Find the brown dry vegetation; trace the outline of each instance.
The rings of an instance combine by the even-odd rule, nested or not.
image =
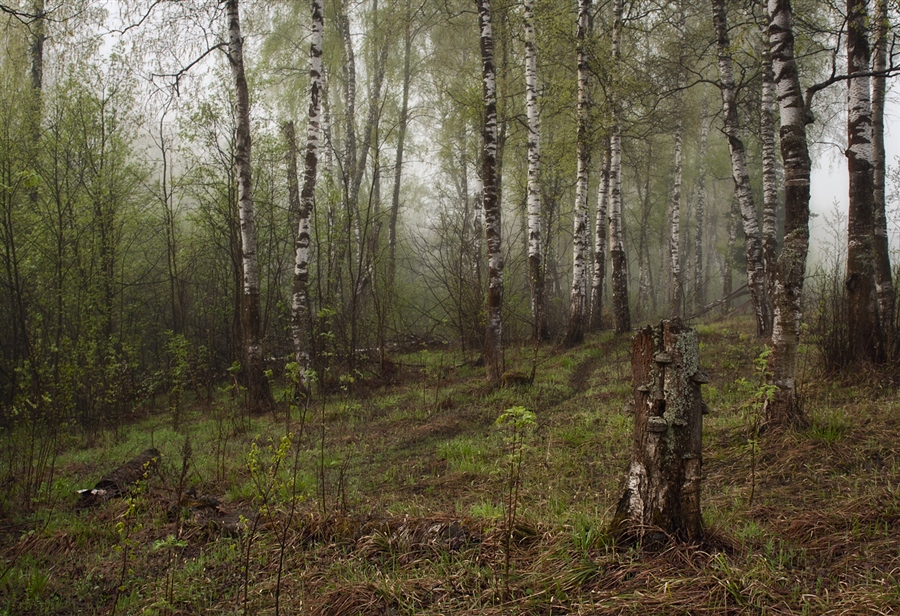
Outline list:
[[[275,613],[275,591],[284,614],[868,614],[900,611],[900,456],[900,398],[879,374],[864,375],[851,383],[822,379],[813,356],[804,360],[801,388],[811,427],[801,431],[765,432],[756,442],[753,429],[758,403],[753,361],[763,349],[752,336],[752,322],[742,319],[701,326],[701,362],[712,378],[704,394],[711,408],[705,424],[703,509],[708,536],[699,545],[672,545],[654,550],[612,545],[605,532],[630,453],[629,340],[604,334],[573,350],[542,349],[534,385],[491,391],[480,370],[467,367],[453,352],[427,351],[396,359],[393,385],[364,387],[312,401],[300,438],[298,408],[289,422],[296,438],[274,473],[271,463],[286,424],[285,416],[238,420],[225,397],[211,407],[198,406],[175,433],[166,414],[152,414],[90,449],[74,438],[62,443],[51,494],[29,514],[17,509],[14,488],[8,488],[0,525],[0,614],[143,613],[178,614]],[[507,435],[494,424],[496,417],[512,405],[531,408],[538,417],[525,454],[508,577],[504,575],[504,496],[508,478]],[[91,508],[79,508],[74,494],[151,444],[162,452],[161,468],[129,499],[114,499]],[[506,362],[528,373],[531,350],[510,351]],[[258,452],[255,473],[247,467],[253,442]],[[290,516],[291,485],[298,497],[296,511]],[[284,568],[279,586],[277,571],[283,546]],[[190,435],[191,452],[184,456],[184,440]]]

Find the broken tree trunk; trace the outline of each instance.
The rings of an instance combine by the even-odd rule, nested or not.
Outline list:
[[[623,496],[620,500],[612,525],[612,534],[630,541],[656,542],[668,536],[684,541],[696,541],[702,533],[702,519],[700,510],[702,417],[704,406],[699,385],[708,382],[708,376],[699,368],[699,345],[697,332],[676,319],[662,321],[658,328],[647,327],[639,331],[633,341],[632,359],[633,403],[635,422],[634,447]]]
[[[81,506],[89,506],[117,497],[125,496],[133,490],[139,482],[147,478],[152,471],[157,467],[161,454],[157,449],[151,448],[142,452],[109,474],[102,477],[95,485],[93,489],[78,490]]]

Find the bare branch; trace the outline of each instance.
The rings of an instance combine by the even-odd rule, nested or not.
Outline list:
[[[205,57],[217,50],[227,47],[227,42],[221,42],[209,48],[187,65],[175,73],[151,73],[151,80],[156,77],[170,78],[174,78],[173,86],[177,96],[180,79],[186,74],[197,64],[201,62]]]

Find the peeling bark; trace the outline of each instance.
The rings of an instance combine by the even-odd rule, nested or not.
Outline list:
[[[613,534],[631,541],[657,543],[668,535],[683,541],[695,541],[702,536],[702,518],[700,505],[702,458],[702,416],[704,409],[700,387],[710,379],[699,366],[699,337],[696,331],[685,327],[678,318],[661,322],[658,328],[647,327],[639,331],[633,339],[632,354],[632,370],[634,429],[633,451],[624,493],[619,502],[611,530]]]

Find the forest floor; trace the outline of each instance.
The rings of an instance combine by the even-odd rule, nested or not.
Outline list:
[[[706,534],[702,543],[651,550],[615,545],[605,531],[619,497],[632,446],[630,401],[630,338],[599,333],[575,349],[540,347],[534,384],[492,390],[459,352],[432,349],[395,357],[390,382],[362,373],[340,393],[312,398],[306,410],[284,406],[274,415],[247,418],[223,391],[215,401],[186,405],[177,431],[164,402],[114,431],[59,442],[53,477],[24,511],[12,479],[4,484],[8,498],[0,506],[0,614],[411,614],[883,614],[900,612],[900,394],[884,375],[860,373],[842,379],[822,376],[813,349],[804,349],[799,384],[810,426],[798,430],[757,432],[761,375],[754,361],[764,350],[745,318],[700,325],[701,364],[712,377],[703,392],[712,412],[705,417],[702,503]],[[161,451],[159,466],[128,496],[81,507],[76,493],[151,446]],[[496,419],[516,406],[535,412],[515,435]],[[508,349],[507,366],[530,374],[532,348]],[[517,520],[508,534],[510,510]]]

